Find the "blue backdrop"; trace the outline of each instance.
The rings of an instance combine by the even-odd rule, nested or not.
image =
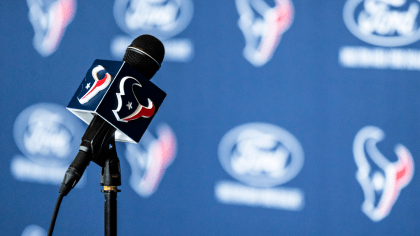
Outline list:
[[[413,0],[351,0],[329,1],[263,0],[197,1],[189,0],[125,0],[103,1],[51,0],[9,1],[0,2],[1,85],[1,186],[1,235],[45,236],[64,173],[75,155],[86,125],[65,108],[95,59],[121,60],[126,48],[133,38],[145,33],[155,35],[164,43],[166,51],[163,65],[151,81],[169,94],[139,144],[117,143],[117,149],[121,162],[122,184],[118,199],[118,235],[417,235],[420,229],[419,180],[415,167],[420,153],[418,144],[420,140],[420,103],[418,98],[420,61],[420,2]],[[100,191],[100,167],[92,162],[77,187],[64,198],[53,235],[103,235],[103,195]]]

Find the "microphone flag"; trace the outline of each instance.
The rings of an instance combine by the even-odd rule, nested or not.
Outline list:
[[[116,128],[115,137],[115,141],[138,143],[166,96],[166,93],[151,82],[139,72],[124,61],[117,61],[101,60],[97,59],[87,72],[85,77],[67,107],[68,110],[88,124],[89,124],[95,115],[99,116]]]

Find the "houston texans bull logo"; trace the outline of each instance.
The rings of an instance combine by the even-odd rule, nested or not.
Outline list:
[[[81,92],[80,92],[78,97],[77,97],[80,103],[80,104],[84,104],[88,102],[94,97],[101,91],[108,87],[112,79],[111,74],[107,73],[104,67],[100,65],[98,65],[92,69],[92,78],[88,76],[86,76]]]
[[[118,102],[118,107],[113,112],[117,120],[122,122],[126,122],[140,118],[140,117],[149,118],[155,113],[155,106],[151,100],[147,97],[148,104],[147,106],[143,106],[135,95],[134,90],[136,86],[140,88],[142,87],[138,80],[129,76],[125,76],[127,77],[122,78],[120,82],[119,87],[120,92],[116,93]],[[126,95],[126,90],[128,92]]]
[[[397,162],[391,162],[377,149],[376,144],[383,139],[385,135],[383,131],[377,127],[367,126],[358,132],[355,138],[353,146],[354,157],[358,169],[356,177],[363,190],[365,199],[362,205],[362,211],[373,221],[379,221],[386,217],[390,212],[400,193],[401,189],[408,185],[412,178],[414,170],[414,163],[411,155],[407,148],[400,144],[395,145],[395,152],[398,158]]]
[[[240,16],[238,24],[244,35],[246,43],[243,53],[244,57],[252,64],[259,67],[267,63],[271,58],[284,32],[288,30],[292,22],[294,13],[292,2],[289,0],[275,0],[275,7],[271,8],[264,0],[236,0],[236,5]]]
[[[55,52],[64,34],[66,28],[72,20],[76,11],[76,0],[27,0],[29,11],[28,17],[34,29],[35,34],[33,41],[34,48],[43,56],[46,57]]]
[[[126,144],[126,157],[130,165],[132,172],[130,179],[130,186],[141,196],[148,197],[156,191],[160,181],[161,181],[166,170],[172,163],[175,157],[177,146],[175,134],[169,126],[165,124],[158,125],[157,133],[157,137],[154,137],[151,132],[147,130],[144,134],[139,144]]]

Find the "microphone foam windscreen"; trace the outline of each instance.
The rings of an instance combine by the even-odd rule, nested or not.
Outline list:
[[[161,41],[153,36],[145,34],[138,37],[131,43],[127,49],[123,59],[126,62],[150,80],[159,69],[162,62],[164,58],[165,50],[163,45]]]

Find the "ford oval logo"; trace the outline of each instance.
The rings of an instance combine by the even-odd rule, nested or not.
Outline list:
[[[234,178],[249,185],[260,187],[272,187],[287,182],[296,176],[300,171],[303,165],[304,157],[303,149],[297,139],[287,131],[279,127],[270,124],[260,123],[249,123],[235,128],[228,132],[222,139],[219,146],[219,159],[223,168]]]
[[[347,27],[353,35],[366,42],[374,45],[390,47],[401,46],[410,44],[419,40],[420,38],[419,16],[420,4],[418,1],[410,0],[348,0],[344,7],[343,15],[344,21]]]
[[[193,13],[193,5],[191,0],[158,0],[160,1],[152,0],[116,0],[114,7],[114,16],[119,27],[127,34],[137,37],[138,35],[146,33],[154,35],[161,38],[169,38],[176,35],[184,30],[191,21]]]
[[[79,121],[68,112],[64,107],[55,104],[43,103],[30,106],[20,113],[15,122],[14,127],[14,139],[19,149],[23,154],[34,162],[39,164],[56,165],[68,165],[77,153],[80,142],[81,135],[83,134],[83,129]]]

